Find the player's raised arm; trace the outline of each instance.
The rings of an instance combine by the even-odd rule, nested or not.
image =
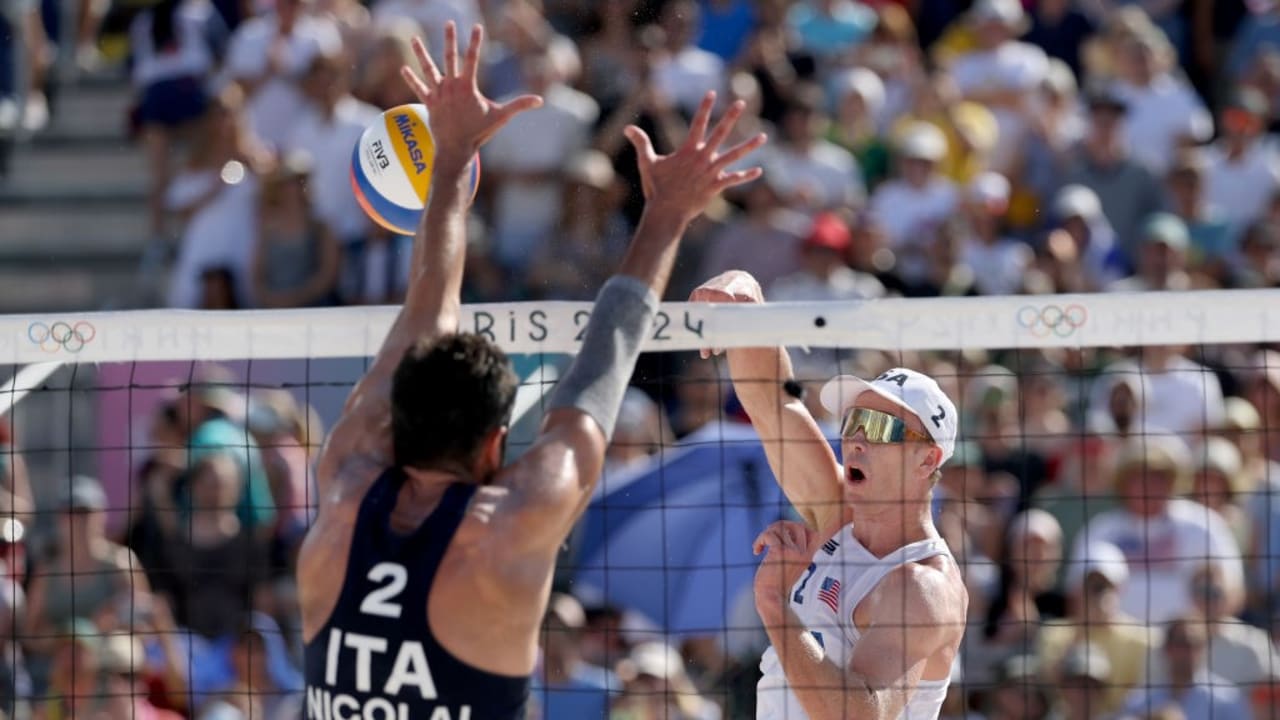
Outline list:
[[[470,165],[479,148],[517,113],[540,105],[541,98],[526,95],[502,104],[486,98],[478,89],[477,76],[484,32],[481,26],[474,27],[464,58],[459,58],[455,25],[446,25],[443,71],[437,67],[419,38],[412,43],[423,74],[405,66],[401,75],[427,109],[435,150],[430,191],[425,212],[414,239],[409,285],[403,306],[367,373],[355,387],[331,433],[318,472],[319,493],[323,502],[342,495],[345,488],[330,486],[335,477],[360,477],[367,474],[340,472],[347,463],[363,463],[378,469],[391,464],[390,397],[392,374],[405,353],[414,344],[457,329],[466,245],[466,225],[471,196]]]
[[[789,355],[783,347],[729,349],[727,354],[734,389],[763,445],[772,470],[785,494],[809,527],[822,532],[842,525],[843,502],[840,484],[842,468],[818,425],[803,402],[795,384]],[[693,291],[690,302],[758,304],[764,302],[762,290],[754,277],[744,271],[729,271],[709,280]],[[702,350],[703,357],[722,351]]]
[[[598,293],[580,351],[553,393],[542,431],[533,448],[499,480],[511,491],[498,510],[510,514],[506,527],[532,551],[558,547],[585,507],[602,470],[604,454],[628,381],[667,284],[684,230],[722,190],[752,180],[760,174],[759,168],[734,172],[727,169],[766,141],[762,134],[724,151],[720,150],[744,108],[741,103],[732,104],[708,134],[715,95],[708,92],[696,114],[685,142],[670,155],[658,156],[646,134],[634,125],[625,132],[635,148],[646,202],[644,213],[618,273]]]

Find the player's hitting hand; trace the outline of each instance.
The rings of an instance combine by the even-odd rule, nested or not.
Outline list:
[[[749,273],[741,270],[731,270],[720,274],[698,286],[691,294],[689,302],[757,304],[764,302],[763,293],[758,281]],[[713,355],[719,355],[724,351],[720,348],[705,349],[700,349],[700,356],[705,359]]]
[[[430,127],[436,147],[438,164],[442,158],[457,160],[464,164],[470,161],[475,152],[518,113],[541,106],[542,98],[535,95],[524,95],[501,104],[484,96],[479,90],[477,77],[483,42],[483,26],[474,26],[464,60],[459,64],[456,25],[450,21],[445,29],[444,71],[438,68],[420,38],[414,38],[411,44],[424,73],[421,78],[411,67],[403,66],[401,73],[407,84],[428,110]]]
[[[728,138],[746,106],[738,100],[729,107],[708,136],[707,132],[716,94],[708,91],[694,117],[685,142],[670,155],[657,155],[649,138],[640,128],[633,125],[627,127],[624,132],[636,150],[643,191],[647,206],[653,210],[673,214],[680,222],[688,223],[702,213],[713,198],[725,189],[751,181],[759,177],[763,171],[759,167],[729,172],[729,167],[763,145],[767,138],[763,133],[721,152],[721,146]]]
[[[765,529],[753,542],[753,552],[758,555],[762,552],[767,553],[764,560],[758,567],[754,585],[757,608],[762,617],[787,606],[787,594],[813,560],[815,532],[803,523],[791,521],[777,521]]]

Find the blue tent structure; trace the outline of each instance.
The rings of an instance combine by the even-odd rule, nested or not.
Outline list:
[[[790,506],[773,477],[760,442],[749,426],[727,424],[705,429],[662,457],[661,461],[625,478],[608,478],[585,514],[578,541],[577,564],[572,576],[576,590],[642,613],[668,633],[679,636],[718,633],[728,625],[731,612],[744,593],[750,593],[759,559],[752,554],[751,542],[769,523],[791,516]]]

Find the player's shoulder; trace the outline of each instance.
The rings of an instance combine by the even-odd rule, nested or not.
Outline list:
[[[967,614],[968,594],[958,567],[950,555],[943,554],[900,565],[885,575],[873,591],[879,601],[877,605],[892,608],[900,617],[904,609],[923,624],[949,625],[954,624],[962,625]]]

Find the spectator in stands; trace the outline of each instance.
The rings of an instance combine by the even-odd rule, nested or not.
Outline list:
[[[1125,124],[1126,145],[1132,158],[1159,178],[1167,172],[1169,162],[1181,148],[1205,142],[1212,136],[1213,126],[1212,118],[1187,81],[1175,73],[1177,59],[1175,50],[1164,33],[1155,28],[1126,37],[1119,49],[1118,66],[1120,78],[1114,90],[1126,105]]]
[[[135,596],[148,591],[148,583],[142,566],[132,552],[107,538],[106,531],[107,498],[97,478],[80,475],[72,478],[58,505],[58,524],[56,548],[52,556],[36,563],[27,590],[27,612],[24,632],[29,650],[35,655],[43,655],[53,649],[55,634],[76,620],[94,621],[102,613],[132,613]]]
[[[52,665],[48,688],[34,708],[34,717],[38,720],[70,720],[83,717],[92,717],[103,711],[104,699],[101,694],[104,677],[101,664],[102,644],[101,636],[91,620],[79,618],[59,626],[58,633],[47,638]]]
[[[1233,230],[1222,210],[1208,196],[1206,189],[1207,161],[1203,152],[1196,149],[1180,152],[1174,158],[1166,179],[1167,209],[1187,226],[1190,244],[1189,253],[1189,266],[1200,268],[1221,285],[1227,280],[1227,259],[1234,254],[1238,241],[1238,230]]]
[[[1169,670],[1169,684],[1155,685],[1137,689],[1130,695],[1125,708],[1126,717],[1139,717],[1170,702],[1176,703],[1187,719],[1218,717],[1247,720],[1251,717],[1247,699],[1235,685],[1219,677],[1206,663],[1208,637],[1202,621],[1195,619],[1175,619],[1166,624],[1164,637],[1163,654]]]
[[[379,116],[378,109],[353,97],[350,92],[350,70],[343,56],[317,55],[301,82],[302,91],[308,102],[307,111],[290,138],[287,150],[307,153],[312,166],[306,184],[306,193],[316,217],[322,221],[349,259],[356,257],[374,225],[359,205],[351,188],[351,157],[335,149],[353,147],[363,133]]]
[[[1087,639],[1075,644],[1070,648],[1057,669],[1057,686],[1061,702],[1062,720],[1094,720],[1107,715],[1106,698],[1112,687],[1113,667],[1106,654]]]
[[[919,122],[902,132],[895,143],[895,177],[881,184],[871,198],[870,210],[885,229],[889,245],[896,257],[895,273],[910,289],[925,282],[928,270],[928,260],[932,249],[929,245],[930,232],[957,208],[958,194],[951,182],[938,172],[938,164],[946,153],[946,139],[942,132],[932,124]]]
[[[260,614],[254,614],[236,635],[231,651],[231,663],[235,677],[228,692],[253,698],[261,710],[260,714],[248,715],[253,720],[291,720],[302,717],[304,712],[303,682],[301,672],[293,665],[275,624]]]
[[[621,207],[628,191],[620,183],[607,155],[595,150],[584,150],[570,159],[564,169],[564,203],[554,241],[542,243],[530,267],[527,279],[530,295],[537,299],[572,300],[591,300],[594,292],[620,262],[630,234]]]
[[[675,442],[670,423],[661,407],[642,390],[632,387],[626,391],[613,435],[606,451],[605,473],[616,472],[646,463],[665,447],[669,447]]]
[[[536,678],[534,693],[544,718],[607,718],[614,694],[621,690],[621,682],[604,668],[590,664],[582,658],[581,635],[586,623],[585,613],[580,603],[569,594],[555,593],[550,599],[544,625],[542,645],[542,676]]]
[[[1191,594],[1195,607],[1193,616],[1204,622],[1207,635],[1207,664],[1214,674],[1235,685],[1247,696],[1255,685],[1264,684],[1271,673],[1280,666],[1280,653],[1265,630],[1243,622],[1236,617],[1243,606],[1243,597],[1237,592],[1230,591],[1219,567],[1206,562],[1192,577]],[[1166,663],[1157,663],[1147,684],[1157,685],[1169,682],[1169,669]]]
[[[312,465],[317,455],[324,432],[322,422],[314,409],[300,407],[292,393],[287,390],[256,391],[250,398],[246,423],[260,449],[274,504],[277,509],[277,524],[272,534],[274,543],[280,545],[277,551],[292,555],[288,548],[300,540],[311,520],[317,501],[312,483]]]
[[[1040,48],[1017,40],[1029,27],[1029,20],[1018,0],[977,0],[967,15],[976,43],[976,49],[957,58],[951,71],[964,99],[984,105],[995,114],[1000,141],[991,160],[990,169],[1007,174],[1013,171],[1017,159],[1016,154],[1028,131],[1029,108],[1027,101],[1048,73],[1048,58]]]
[[[100,640],[98,670],[102,679],[101,692],[102,700],[99,709],[102,717],[119,718],[135,718],[139,720],[181,720],[182,716],[170,710],[158,708],[149,701],[143,681],[143,667],[146,658],[143,644],[137,636],[127,632],[118,632],[103,635]]]
[[[183,626],[210,640],[223,640],[232,636],[246,621],[253,608],[259,583],[265,579],[269,557],[267,543],[254,529],[241,521],[236,512],[237,499],[243,491],[244,480],[241,469],[233,456],[219,453],[206,456],[191,471],[191,509],[189,520],[179,526],[171,514],[167,529],[166,564],[177,578],[176,617]]]
[[[1129,104],[1113,87],[1092,87],[1086,96],[1089,109],[1087,134],[1064,168],[1061,177],[1065,183],[1082,185],[1092,190],[1100,201],[1103,214],[1115,231],[1118,246],[1132,259],[1140,234],[1141,222],[1162,207],[1163,201],[1159,185],[1150,172],[1133,157],[1125,144],[1124,127]]]
[[[189,308],[198,306],[201,274],[210,267],[225,267],[233,269],[237,299],[249,295],[249,275],[256,227],[254,221],[259,177],[270,172],[275,159],[249,132],[245,126],[243,94],[233,85],[213,99],[198,132],[203,141],[192,146],[186,167],[176,174],[169,187],[166,207],[181,216],[182,231],[178,256],[171,274],[168,301],[171,306]]]
[[[1073,75],[1080,76],[1083,70],[1080,55],[1085,40],[1097,31],[1096,24],[1080,5],[1069,0],[1042,0],[1033,5],[1031,28],[1024,37],[1025,41],[1041,48],[1050,58],[1063,62]]]
[[[1007,527],[1003,544],[1000,583],[988,608],[981,634],[970,640],[970,658],[994,666],[1009,658],[1036,652],[1040,625],[1047,619],[1062,616],[1065,611],[1062,597],[1055,588],[1062,555],[1061,529],[1051,515],[1044,511],[1033,509],[1016,515]]]
[[[999,138],[999,129],[995,115],[984,105],[963,99],[952,75],[944,70],[936,70],[931,74],[920,74],[913,83],[910,105],[895,121],[889,131],[890,138],[897,142],[919,122],[932,124],[942,132],[946,142],[946,151],[938,162],[938,172],[949,180],[960,185],[965,185],[990,168],[993,151]]]
[[[230,371],[215,365],[206,365],[196,369],[184,395],[176,399],[173,406],[176,412],[175,424],[185,441],[184,446],[188,451],[185,459],[190,468],[209,455],[228,454],[236,460],[243,480],[237,510],[240,519],[246,526],[265,533],[272,527],[275,520],[275,510],[260,451],[255,440],[243,423],[247,409],[247,400],[232,388],[238,381]],[[190,488],[180,484],[176,500],[179,511],[185,514],[190,510]]]
[[[762,150],[767,174],[776,174],[788,193],[784,199],[788,204],[811,211],[832,210],[858,203],[864,198],[864,185],[856,160],[848,151],[824,139],[829,121],[824,111],[825,95],[817,85],[806,85],[792,91],[791,99],[786,103],[777,133],[770,145]]]
[[[1268,107],[1265,97],[1253,90],[1240,90],[1225,106],[1220,113],[1221,138],[1206,149],[1206,194],[1209,201],[1219,209],[1237,232],[1264,216],[1280,183],[1280,158],[1272,142],[1265,136]]]
[[[664,51],[652,66],[654,89],[688,117],[693,115],[706,92],[711,89],[721,93],[726,89],[727,74],[724,63],[718,56],[698,47],[695,43],[700,13],[699,4],[693,0],[670,0],[662,5],[659,21],[666,41]]]
[[[567,86],[556,74],[550,58],[545,54],[528,56],[522,64],[526,91],[544,97],[543,106],[520,115],[504,128],[485,146],[484,171],[494,197],[493,225],[494,257],[514,280],[523,279],[530,263],[555,231],[564,202],[564,170],[568,160],[588,146],[591,128],[598,118],[599,106],[588,96]],[[527,142],[530,137],[539,138],[537,143]]]
[[[330,227],[320,218],[310,192],[313,169],[311,156],[303,150],[285,156],[274,172],[262,179],[256,216],[257,228],[252,268],[253,295],[258,306],[269,308],[287,308],[331,305],[335,303],[341,251],[338,241]]]
[[[1109,662],[1111,670],[1107,677],[1107,690],[1095,712],[1102,716],[1121,710],[1128,691],[1142,685],[1148,676],[1147,668],[1154,644],[1153,638],[1146,625],[1121,610],[1121,595],[1130,579],[1129,565],[1121,551],[1115,545],[1100,541],[1090,544],[1084,564],[1068,563],[1064,586],[1068,600],[1068,612],[1065,618],[1049,621],[1042,629],[1037,654],[1050,682],[1065,683],[1070,669],[1065,667],[1073,648],[1086,642]]]
[[[1135,259],[1136,271],[1134,275],[1115,281],[1106,287],[1109,292],[1181,291],[1191,289],[1191,279],[1186,271],[1188,254],[1190,250],[1190,237],[1184,222],[1170,213],[1159,212],[1147,218],[1143,225]]]
[[[636,646],[619,666],[619,676],[624,684],[624,693],[614,704],[610,718],[616,720],[719,720],[721,713],[716,705],[699,695],[688,676],[681,656],[672,648],[660,642],[650,641]]]
[[[1223,394],[1220,381],[1212,369],[1188,357],[1194,348],[1183,346],[1149,346],[1142,349],[1139,364],[1150,393],[1143,403],[1145,428],[1148,434],[1158,427],[1180,435],[1207,432],[1219,426],[1225,413]],[[1193,437],[1186,437],[1187,442],[1193,441]]]
[[[305,110],[305,101],[297,84],[318,54],[340,54],[343,42],[336,26],[328,17],[311,12],[312,0],[277,0],[269,12],[247,20],[234,31],[226,57],[226,71],[245,90],[248,129],[269,147],[277,150],[285,146],[296,121]]]
[[[1243,231],[1238,252],[1230,258],[1231,286],[1241,288],[1257,288],[1280,287],[1280,227],[1270,221],[1260,221],[1249,226]]]
[[[972,275],[976,290],[985,295],[1000,295],[1017,294],[1022,290],[1024,277],[1034,257],[1029,244],[1004,235],[1003,221],[1009,211],[1011,188],[1008,179],[998,173],[988,172],[978,176],[965,188],[962,205],[966,222],[961,242],[960,260]]]
[[[157,238],[165,235],[167,228],[164,203],[172,171],[172,157],[176,141],[189,139],[183,136],[208,109],[208,85],[216,68],[216,55],[228,32],[216,10],[207,0],[162,0],[133,20],[129,33],[132,68],[132,83],[137,97],[133,120],[140,130],[151,174],[149,201],[151,232]]]
[[[403,17],[396,17],[380,21],[374,29],[356,69],[353,94],[361,101],[369,104],[377,109],[387,109],[416,101],[415,97],[400,75],[400,68],[415,62],[410,44],[412,39],[420,30],[414,21]]]
[[[787,189],[781,178],[767,174],[761,178],[736,190],[743,209],[709,237],[701,266],[701,276],[711,277],[731,269],[741,269],[752,274],[763,286],[769,286],[778,279],[800,270],[800,248],[809,224],[805,215],[791,209],[785,202]]]
[[[1058,190],[1052,204],[1052,214],[1056,222],[1045,236],[1041,267],[1055,292],[1095,292],[1127,274],[1129,265],[1114,228],[1103,211],[1103,205],[1095,191],[1083,185],[1073,184]]]
[[[885,296],[884,286],[872,275],[854,270],[847,265],[844,260],[852,239],[851,232],[839,215],[832,213],[821,213],[815,218],[806,238],[800,248],[801,270],[778,279],[769,286],[768,296],[773,302],[810,301],[866,300]]]
[[[370,3],[374,22],[380,24],[405,18],[410,19],[421,29],[416,32],[424,33],[424,41],[438,66],[443,66],[444,30],[447,23],[453,21],[460,28],[469,28],[482,20],[480,3],[475,0],[374,0]]]
[[[1034,720],[1047,717],[1052,709],[1052,701],[1047,686],[1042,679],[1040,667],[1035,657],[1030,655],[1016,655],[1001,662],[995,669],[994,685],[987,694],[986,720]]]
[[[1246,491],[1245,478],[1243,474],[1242,459],[1239,449],[1227,439],[1210,435],[1197,451],[1192,490],[1190,498],[1218,513],[1232,530],[1239,547],[1246,550],[1250,546],[1252,531],[1250,520],[1241,503]]]
[[[814,55],[819,63],[827,67],[836,67],[846,62],[863,40],[870,35],[877,22],[876,12],[865,4],[851,0],[807,0],[794,4],[788,15],[788,23],[799,38],[801,47]]]
[[[884,83],[876,73],[864,67],[856,67],[839,73],[832,81],[834,114],[827,139],[853,154],[856,159],[867,189],[871,191],[889,175],[890,146],[880,134],[878,123],[886,99]]]
[[[1203,557],[1221,566],[1227,587],[1234,593],[1243,589],[1243,570],[1240,550],[1221,517],[1205,507],[1180,497],[1190,486],[1190,455],[1180,440],[1158,435],[1144,436],[1125,448],[1113,477],[1122,507],[1096,515],[1076,538],[1072,562],[1088,562],[1090,544],[1095,541],[1110,542],[1123,551],[1133,573],[1121,596],[1121,609],[1144,623],[1159,624],[1192,611],[1189,583]]]

